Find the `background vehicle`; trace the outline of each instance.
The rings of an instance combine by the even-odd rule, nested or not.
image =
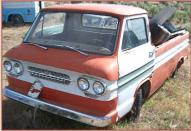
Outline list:
[[[2,10],[3,22],[8,23],[6,22],[10,22],[14,24],[19,24],[27,22],[33,22],[36,16],[42,7],[43,9],[44,7],[44,2],[2,2]]]

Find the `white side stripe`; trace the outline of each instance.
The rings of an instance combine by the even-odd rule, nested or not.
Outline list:
[[[156,57],[155,61],[155,65],[154,70],[159,67],[166,62],[176,55],[177,53],[181,51],[188,46],[188,44],[189,40],[187,39],[180,44],[166,52],[158,57]]]

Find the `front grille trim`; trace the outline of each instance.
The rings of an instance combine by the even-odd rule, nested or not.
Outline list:
[[[45,69],[35,67],[29,66],[28,67],[28,71],[31,76],[43,79],[48,80],[59,83],[65,84],[67,85],[71,83],[71,80],[69,76],[63,73],[59,73],[54,71],[52,71]]]

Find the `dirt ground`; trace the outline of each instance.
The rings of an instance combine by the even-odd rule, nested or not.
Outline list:
[[[189,81],[190,73],[189,71],[190,67],[189,62],[191,57],[189,57],[179,71],[176,78],[167,80],[161,88],[144,104],[142,109],[140,119],[134,123],[129,121],[125,119],[105,129],[186,129],[190,128],[190,110],[189,106],[190,100],[190,85]],[[77,122],[39,110],[38,109],[35,115],[33,108],[3,97],[3,113],[2,111],[3,119],[3,129],[99,129],[94,127],[90,126]],[[21,43],[22,38],[28,29],[30,25],[23,25],[25,26],[15,27],[8,26],[2,28],[3,36],[2,34],[3,40],[3,54],[10,49],[15,46]],[[4,72],[2,81],[3,83],[3,88],[7,83],[6,78]],[[34,119],[34,115],[36,116]]]

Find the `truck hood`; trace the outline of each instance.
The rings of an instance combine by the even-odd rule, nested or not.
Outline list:
[[[37,47],[33,45],[22,44],[18,46],[13,48],[7,52],[4,56],[4,57],[13,59],[26,61],[35,63],[54,67],[64,69],[81,73],[95,76],[103,78],[109,80],[117,80],[118,78],[118,71],[117,56],[111,55],[113,56],[109,56],[93,55],[91,54],[87,56],[85,56],[77,52],[72,51],[63,49],[48,48],[48,50],[45,50],[41,48]]]

